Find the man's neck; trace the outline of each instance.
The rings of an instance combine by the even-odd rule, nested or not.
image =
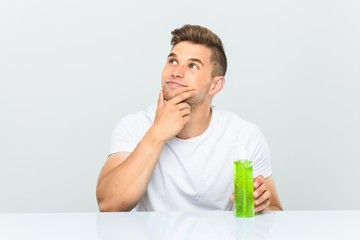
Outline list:
[[[187,139],[195,137],[200,135],[204,132],[206,131],[210,124],[212,117],[212,110],[211,106],[197,106],[191,110],[190,116],[190,120],[179,133],[176,137],[180,138],[181,139]]]

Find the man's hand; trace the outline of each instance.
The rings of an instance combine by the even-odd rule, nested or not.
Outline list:
[[[264,177],[260,175],[261,176],[257,176],[254,181],[254,192],[255,208],[255,212],[259,212],[263,211],[270,206],[270,203],[271,191],[269,190],[264,182]]]
[[[195,90],[189,90],[179,94],[173,98],[166,102],[163,95],[163,91],[160,92],[157,105],[157,109],[155,118],[154,123],[152,127],[158,136],[165,141],[175,136],[183,129],[185,125],[190,119],[190,105],[183,101],[196,95]]]
[[[272,177],[271,176],[265,179],[262,175],[258,176],[254,179],[254,191],[255,209],[254,209],[256,213],[261,212],[267,209],[268,210],[282,210],[282,207],[279,199],[277,193],[276,189],[275,184]],[[231,201],[234,201],[234,194],[232,194],[231,198],[230,196]]]

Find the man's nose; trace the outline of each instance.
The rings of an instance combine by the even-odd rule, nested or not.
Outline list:
[[[173,72],[173,76],[179,78],[183,78],[185,73],[185,66],[179,64],[179,65],[176,66]]]

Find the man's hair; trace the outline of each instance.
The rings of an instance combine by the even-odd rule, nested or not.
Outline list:
[[[188,24],[176,29],[171,32],[172,36],[171,40],[171,44],[173,47],[177,44],[184,41],[189,41],[196,44],[200,44],[205,46],[211,49],[212,55],[210,60],[214,63],[214,67],[212,72],[212,76],[225,76],[227,68],[227,60],[223,45],[221,39],[214,33],[208,29],[204,27],[197,25],[193,25]]]

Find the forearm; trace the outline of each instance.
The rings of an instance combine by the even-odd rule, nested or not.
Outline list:
[[[130,155],[120,164],[107,173],[98,183],[97,194],[100,211],[130,211],[138,202],[144,194],[150,181],[153,171],[156,165],[165,142],[164,140],[158,139],[151,129],[146,134],[142,140]]]

